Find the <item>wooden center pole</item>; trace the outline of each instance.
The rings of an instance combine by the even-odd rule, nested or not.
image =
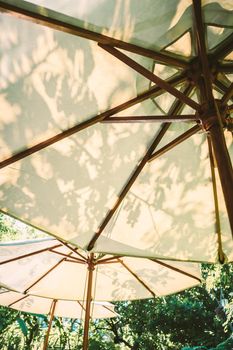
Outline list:
[[[198,73],[198,82],[200,93],[200,98],[202,101],[202,106],[200,110],[200,118],[205,129],[209,134],[218,170],[227,211],[233,238],[233,171],[230,157],[228,151],[224,134],[223,125],[224,115],[222,111],[225,107],[225,104],[231,94],[231,85],[229,88],[221,102],[221,107],[220,110],[213,94],[213,78],[211,71],[205,37],[205,29],[202,4],[201,0],[193,0],[193,8],[194,28],[197,50],[199,64]],[[218,60],[217,55],[214,59]]]
[[[212,145],[217,166],[221,183],[222,188],[229,220],[232,234],[233,238],[233,173],[231,161],[227,148],[222,128],[220,123],[216,123],[208,130],[209,132]]]
[[[48,328],[45,339],[44,343],[43,350],[47,350],[48,343],[50,331],[51,329],[52,323],[54,316],[55,309],[57,301],[58,300],[53,300],[50,313],[50,318]]]
[[[227,147],[225,138],[224,133],[223,122],[224,118],[221,114],[221,111],[218,106],[215,99],[212,104],[204,102],[203,107],[203,111],[200,116],[204,129],[208,132],[211,143],[216,164],[218,171],[222,189],[231,230],[232,236],[233,238],[233,172],[231,160]],[[200,93],[204,94],[203,88],[203,84],[199,83]]]
[[[88,341],[89,329],[90,317],[90,313],[92,297],[92,290],[93,280],[94,262],[93,264],[94,259],[94,255],[92,252],[88,260],[88,279],[87,288],[86,307],[84,329],[83,348],[83,350],[88,350]]]

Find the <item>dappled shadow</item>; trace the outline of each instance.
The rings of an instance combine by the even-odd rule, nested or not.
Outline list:
[[[141,249],[141,256],[157,256],[188,260],[215,261],[217,256],[217,235],[215,231],[215,216],[211,177],[206,137],[202,134],[194,136],[160,158],[155,160],[145,168],[124,200],[120,209],[110,222],[106,230],[107,237],[135,248],[135,255],[140,254]],[[232,241],[229,235],[230,231],[225,209],[221,206],[220,211],[222,226],[222,232],[225,253],[230,257],[232,250]],[[128,252],[133,255],[133,249]],[[106,243],[105,251],[108,251]],[[115,253],[121,253],[116,249]]]
[[[113,68],[114,59],[97,46],[89,41],[70,36],[14,19],[3,17],[3,25],[9,26],[10,22],[13,39],[6,44],[8,48],[5,59],[12,72],[11,80],[6,75],[2,97],[5,102],[4,118],[3,157],[32,145],[55,134],[116,105],[118,100],[133,98],[140,89],[136,90],[137,82],[144,81],[144,85],[148,86],[144,78],[140,78],[122,63]],[[93,232],[114,198],[127,179],[131,171],[144,152],[158,126],[140,125],[97,125],[78,134],[7,168],[3,170],[1,199],[2,209],[11,207],[10,214],[29,222],[45,230],[63,236],[66,240],[71,235]],[[33,46],[28,48],[27,43],[31,34],[35,38]],[[19,66],[24,56],[27,60],[27,69]],[[18,72],[15,67],[16,59],[19,67]],[[116,77],[115,69],[119,70]],[[14,50],[15,56],[11,55]]]
[[[44,6],[56,11],[63,13],[76,19],[75,23],[79,26],[108,36],[138,45],[142,47],[150,48],[159,51],[177,38],[190,27],[191,11],[189,2],[180,4],[179,0],[170,1],[168,0],[160,0],[154,1],[148,0],[142,1],[118,1],[118,2],[106,0],[90,1],[87,7],[85,0],[80,1],[77,7],[75,0],[70,0],[63,3],[38,0],[34,0],[33,3]],[[182,24],[179,20],[183,14],[183,19]],[[168,31],[171,27],[173,30]],[[71,18],[68,20],[71,22]]]
[[[147,90],[150,86],[148,81],[98,47],[96,43],[6,16],[1,14],[2,27],[7,36],[3,38],[4,52],[1,62],[2,71],[0,97],[1,104],[2,160],[20,151],[130,99]],[[51,234],[85,247],[102,222],[160,128],[156,123],[129,124],[97,124],[9,166],[1,170],[1,183],[0,198],[2,210]],[[217,250],[214,211],[209,162],[206,147],[205,136],[198,135],[146,166],[103,234],[132,248],[131,256],[134,248],[148,256],[167,257],[176,259],[214,261]],[[80,19],[83,27],[91,29],[103,25],[101,32],[146,47],[161,49],[180,38],[192,26],[191,9],[188,3],[162,1],[156,2],[119,3],[102,1],[100,7],[89,7]],[[130,115],[164,114],[168,112],[172,98],[164,103],[167,95],[154,101],[148,100],[130,109]],[[145,67],[154,72],[159,68],[151,59],[129,54]],[[163,145],[183,132],[187,127],[174,125],[163,140]],[[227,254],[233,249],[226,234],[224,248]],[[161,75],[173,76],[174,70],[160,69]],[[219,9],[219,4],[213,4],[215,10]],[[210,23],[216,24],[210,14]],[[107,17],[104,9],[112,15]],[[227,19],[229,13],[223,11]],[[127,19],[129,27],[124,27]],[[224,207],[221,214],[226,215]],[[104,17],[107,22],[101,22]]]

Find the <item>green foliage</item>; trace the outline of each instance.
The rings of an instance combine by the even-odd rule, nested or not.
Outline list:
[[[47,235],[41,231],[37,230],[4,214],[0,212],[0,241],[20,240],[37,238],[46,237]]]
[[[208,350],[207,347],[200,346],[196,346],[191,348],[189,347],[185,347],[180,350]]]
[[[214,349],[209,349],[212,350],[232,350],[233,348],[233,339],[231,338],[230,338],[225,341],[221,343]]]
[[[233,341],[232,337],[219,344],[214,348],[209,348],[200,346],[190,347],[185,347],[180,350],[232,350],[233,348]]]
[[[18,319],[16,319],[25,337],[27,336],[28,330],[28,329],[25,322],[24,321],[24,320],[19,317],[16,318]]]
[[[17,311],[6,308],[0,307],[0,349],[6,350],[17,350],[21,348],[21,350],[23,345],[22,340],[22,333],[23,332],[19,331],[19,327],[17,321],[16,321],[19,314]]]

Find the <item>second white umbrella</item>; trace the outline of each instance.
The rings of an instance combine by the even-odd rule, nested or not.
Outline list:
[[[1,252],[0,263],[0,282],[11,289],[24,293],[56,299],[79,300],[85,301],[86,313],[84,331],[84,350],[88,345],[88,331],[91,307],[91,301],[114,301],[140,299],[166,295],[192,287],[200,283],[201,279],[199,265],[194,263],[186,262],[177,262],[165,260],[138,258],[97,254],[90,254],[54,239],[38,240],[4,244],[0,245]]]

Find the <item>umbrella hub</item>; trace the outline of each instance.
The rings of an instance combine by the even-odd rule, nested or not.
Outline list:
[[[199,57],[194,57],[190,63],[190,67],[187,69],[186,73],[189,80],[194,86],[198,86],[200,81],[202,80],[204,75],[201,62],[200,61]],[[217,65],[211,60],[211,56],[208,56],[207,54],[207,60],[210,74],[210,78],[212,83],[216,80],[218,72],[217,69]]]
[[[212,127],[221,125],[223,127],[222,128],[227,126],[226,118],[227,116],[227,107],[221,104],[221,101],[215,100],[214,99],[215,104],[211,105],[207,102],[203,103],[199,112],[199,116],[202,124],[203,129],[208,132]]]
[[[94,255],[92,254],[91,253],[87,260],[88,270],[90,271],[94,271],[95,269],[95,264]]]

